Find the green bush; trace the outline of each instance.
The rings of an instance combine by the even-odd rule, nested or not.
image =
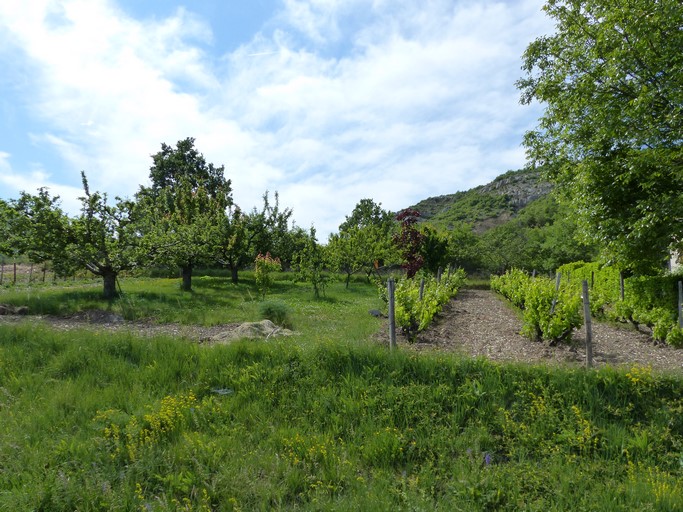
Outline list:
[[[268,300],[260,303],[259,308],[260,315],[265,319],[272,321],[275,324],[288,329],[292,328],[291,314],[289,306],[284,301],[278,300]]]

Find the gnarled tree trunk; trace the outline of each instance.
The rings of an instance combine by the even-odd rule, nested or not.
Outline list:
[[[103,282],[103,295],[105,299],[110,300],[114,299],[116,296],[116,286],[117,272],[110,270],[106,270],[102,272]]]

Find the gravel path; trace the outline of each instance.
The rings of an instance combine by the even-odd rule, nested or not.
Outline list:
[[[409,347],[419,350],[454,351],[473,356],[483,356],[494,361],[510,361],[575,365],[585,365],[585,328],[574,331],[571,342],[552,346],[547,343],[534,342],[519,334],[522,326],[521,314],[506,301],[493,292],[487,290],[465,289],[460,291],[457,297],[446,306],[433,326],[419,336],[417,342]],[[653,343],[649,333],[637,330],[631,326],[599,322],[592,322],[593,330],[593,366],[631,366],[635,364],[683,374],[683,349],[674,349],[666,345]],[[400,343],[407,346],[406,340],[401,338]]]

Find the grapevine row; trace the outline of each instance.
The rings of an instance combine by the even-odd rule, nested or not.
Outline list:
[[[428,275],[423,276],[424,281],[422,297],[420,300],[421,279],[419,277],[413,278],[401,278],[396,282],[395,291],[395,320],[398,327],[412,340],[420,332],[427,328],[434,318],[442,309],[443,305],[455,296],[464,283],[465,279],[465,273],[461,268],[444,274],[439,281],[434,276]]]
[[[613,267],[602,266],[596,262],[591,263],[577,262],[562,266],[558,270],[562,276],[578,293],[583,279],[591,283],[591,312],[593,316],[621,322],[630,322],[636,325],[646,325],[651,328],[653,338],[658,341],[665,341],[672,346],[683,347],[683,329],[679,328],[677,320],[678,282],[683,277],[679,275],[649,276],[632,276],[624,279],[624,297],[622,301],[619,271]]]
[[[548,340],[555,342],[570,339],[572,330],[582,325],[582,318],[580,313],[581,297],[575,293],[573,289],[565,285],[556,290],[556,285],[554,281],[548,278],[540,276],[533,277],[520,270],[514,269],[501,276],[491,276],[491,289],[500,293],[523,311],[523,323],[522,334],[536,340]]]

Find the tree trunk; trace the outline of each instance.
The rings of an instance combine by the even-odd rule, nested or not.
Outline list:
[[[105,299],[110,300],[114,299],[116,296],[116,286],[117,272],[113,271],[107,271],[102,275],[103,279],[103,295]]]
[[[182,274],[182,278],[181,291],[192,291],[192,276],[193,268],[192,264],[188,264],[188,265],[181,267]]]
[[[238,284],[238,269],[236,265],[232,265],[231,268],[231,273],[232,283],[237,284]]]

